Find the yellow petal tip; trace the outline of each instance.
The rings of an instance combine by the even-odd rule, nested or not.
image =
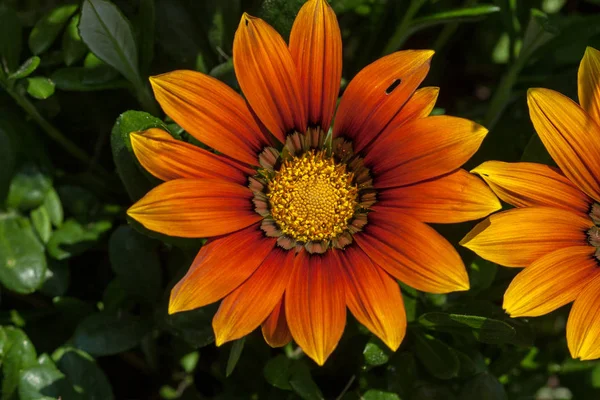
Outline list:
[[[137,202],[127,209],[126,214],[130,217],[135,219],[134,214],[135,216],[135,209]]]
[[[402,339],[398,340],[395,338],[392,339],[388,338],[381,338],[381,339],[388,348],[394,352],[398,349],[402,341]]]

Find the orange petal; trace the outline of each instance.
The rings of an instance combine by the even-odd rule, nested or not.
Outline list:
[[[242,184],[247,184],[249,175],[253,175],[255,171],[238,163],[185,142],[175,139],[166,132],[160,129],[153,128],[146,131],[131,133],[131,142],[134,153],[143,167],[156,177],[165,181],[182,178],[216,178],[233,181]]]
[[[596,276],[600,276],[600,269],[594,255],[594,247],[588,246],[569,247],[560,249],[545,255],[535,261],[516,276],[505,293],[503,307],[512,317],[535,316],[546,314],[574,300],[587,284]]]
[[[217,301],[229,294],[247,279],[262,263],[275,246],[275,239],[266,238],[258,226],[255,225],[234,233],[221,237],[209,240],[201,249],[186,274],[171,291],[169,306],[169,314],[195,309]]]
[[[565,209],[585,215],[589,213],[592,200],[570,181],[556,168],[541,164],[520,162],[516,163],[508,163],[497,161],[487,161],[476,168],[471,172],[479,174],[502,200],[517,207],[544,206]]]
[[[377,336],[389,347],[394,351],[398,348],[405,335],[407,322],[402,297],[398,283],[379,267],[374,264],[360,248],[353,246],[349,246],[344,251],[334,252],[340,259],[341,266],[345,273],[346,283],[346,299],[348,307],[357,320]]]
[[[467,272],[461,259],[454,247],[431,227],[406,214],[392,210],[375,206],[372,212],[368,214],[368,222],[363,232],[354,235],[355,241],[374,262],[396,278],[410,286],[419,290],[434,293],[448,293],[454,291],[469,290],[469,282]]]
[[[531,119],[536,130],[547,150],[566,176],[582,190],[597,201],[600,201],[600,126],[579,105],[560,93],[547,89],[536,88],[528,90],[528,102]]]
[[[244,228],[263,219],[260,215],[254,212],[252,202],[252,192],[248,188],[232,182],[214,179],[178,179],[165,182],[150,191],[141,199],[129,208],[128,215],[139,222],[148,229],[172,236],[200,238],[222,235]]]
[[[581,106],[596,122],[600,124],[600,51],[591,47],[587,47],[583,58],[580,64],[578,74],[578,95]]]
[[[336,16],[326,0],[308,0],[300,10],[293,25],[290,36],[289,48],[298,72],[303,103],[307,114],[309,125],[320,126],[327,133],[332,120],[340,87],[342,68],[342,39]]]
[[[285,315],[285,299],[283,296],[271,313],[263,323],[262,326],[262,331],[265,341],[272,347],[282,347],[289,343],[292,339]]]
[[[600,304],[600,277],[595,277],[582,291],[576,299],[570,312],[567,324],[566,333],[567,341],[570,352],[573,358],[579,358],[582,360],[591,360],[600,358],[600,307],[597,305]]]
[[[413,120],[395,129],[390,133],[382,132],[383,140],[377,140],[365,158],[365,162],[370,166],[374,176],[374,185],[378,188],[385,188],[401,186],[429,179],[452,172],[462,166],[477,150],[488,131],[484,127],[466,119],[447,116],[435,116]]]
[[[323,365],[328,357],[336,347],[342,335],[346,320],[346,311],[344,287],[344,277],[337,260],[329,252],[322,255],[308,255],[305,251],[297,256],[296,264],[286,293],[285,312],[289,327],[294,339],[307,355],[320,365]]]
[[[352,140],[354,144],[354,151],[358,152],[379,135],[383,129],[397,115],[413,93],[423,80],[429,71],[431,59],[434,53],[432,50],[407,50],[397,52],[384,57],[367,66],[356,75],[349,84],[343,95],[338,109],[333,133],[335,137],[344,136]]]
[[[294,252],[275,247],[259,268],[242,284],[225,298],[221,304],[214,318],[212,323],[215,334],[217,346],[229,341],[241,338],[254,330],[270,315],[281,299],[286,288],[294,265]]]
[[[383,140],[396,130],[391,127],[397,128],[411,120],[428,117],[435,105],[439,94],[439,87],[424,87],[415,91],[413,95],[409,99],[392,120],[383,132],[378,136],[376,141],[370,143],[365,149],[365,153],[368,153],[374,144],[378,141]]]
[[[470,249],[483,258],[502,265],[512,267],[521,267],[528,266],[539,258],[560,248],[579,246],[587,244],[587,230],[593,225],[591,219],[562,209],[542,207],[529,207],[510,210],[494,214],[474,227],[461,241],[461,245]]]
[[[502,208],[498,199],[482,180],[462,169],[441,177],[407,186],[379,191],[377,206],[383,208],[392,208],[410,215],[424,222],[437,223],[457,223],[482,218]]]
[[[198,72],[180,70],[149,78],[156,98],[167,115],[199,141],[235,159],[249,164],[259,166],[257,155],[266,146],[268,142],[255,120],[244,99],[232,89],[216,79]]]
[[[302,99],[299,78],[291,55],[283,39],[269,24],[258,18],[252,17],[244,12],[235,35],[233,47],[233,60],[235,72],[241,88],[252,109],[270,132],[283,142],[287,133],[294,130],[304,133],[307,127],[307,120]]]

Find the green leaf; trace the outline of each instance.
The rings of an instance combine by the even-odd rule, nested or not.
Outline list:
[[[233,88],[239,88],[239,84],[237,80],[233,66],[233,61],[231,57],[230,59],[223,63],[216,66],[210,71],[209,75],[214,77],[225,83],[229,86]]]
[[[450,314],[439,312],[431,312],[421,315],[418,321],[421,325],[429,329],[434,330],[459,334],[468,336],[472,336],[480,342],[495,344],[510,342],[514,337],[516,333],[515,329],[508,324],[502,321],[484,317],[468,315]]]
[[[48,397],[55,398],[72,398],[75,394],[67,384],[64,374],[59,371],[53,361],[48,357],[41,356],[39,365],[31,367],[26,370],[21,374],[18,387],[19,398],[22,400],[37,400]]]
[[[416,332],[414,336],[416,340],[415,347],[416,356],[430,373],[437,378],[442,379],[450,379],[457,376],[459,371],[459,362],[458,358],[451,348],[441,341],[432,337],[426,336],[420,333]]]
[[[405,309],[406,314],[407,322],[412,322],[416,319],[418,302],[417,303],[418,293],[416,289],[412,288],[407,285],[400,283]]]
[[[54,94],[55,90],[55,86],[54,82],[50,79],[42,76],[37,76],[35,77],[27,78],[27,93],[31,96],[37,99],[43,100],[48,98]]]
[[[84,399],[110,400],[114,399],[111,386],[105,374],[90,355],[78,349],[68,347],[58,349],[53,353],[53,358],[61,372],[65,375],[70,386]]]
[[[109,252],[111,265],[125,292],[144,302],[154,302],[161,293],[161,269],[157,247],[159,242],[148,238],[135,231],[130,226],[120,226],[112,235],[109,242]]]
[[[383,390],[370,389],[362,395],[362,399],[365,400],[401,400],[401,398],[396,394],[391,392],[381,391]]]
[[[2,341],[2,351],[0,354],[0,364],[2,367],[2,381],[1,385],[2,400],[11,399],[15,393],[19,385],[19,378],[22,372],[28,368],[37,365],[36,354],[35,348],[25,333],[20,329],[8,326],[9,327],[0,327],[0,338]]]
[[[104,312],[118,312],[122,308],[126,308],[125,304],[126,305],[131,299],[125,288],[120,279],[116,278],[107,284],[103,292],[102,298],[102,302],[104,306]]]
[[[16,163],[16,147],[9,133],[0,124],[0,210],[4,206],[6,197],[7,197]]]
[[[294,363],[291,374],[289,383],[296,394],[305,400],[322,400],[324,398],[319,388],[312,378],[309,367],[302,361]]]
[[[303,0],[270,0],[262,3],[262,7],[259,16],[266,21],[278,31],[284,38],[288,38],[296,15],[304,2]]]
[[[523,39],[523,44],[521,53],[518,57],[529,57],[532,53],[555,37],[559,32],[558,28],[553,25],[546,14],[539,10],[532,8],[530,11],[530,18]]]
[[[377,366],[385,364],[389,361],[389,359],[391,352],[384,343],[380,340],[375,338],[371,338],[364,348],[363,353],[364,358],[367,365],[372,366]]]
[[[493,282],[498,268],[496,264],[483,259],[477,256],[474,261],[471,262],[469,270],[469,277],[471,285],[471,289],[473,293],[476,293],[489,288]]]
[[[46,260],[43,246],[36,236],[28,220],[15,215],[0,214],[0,281],[6,288],[19,293],[31,293],[42,286],[45,278],[46,266]]]
[[[64,218],[64,214],[61,201],[58,194],[54,188],[50,188],[45,197],[43,202],[43,206],[46,210],[50,219],[51,223],[56,227],[60,227],[62,224]]]
[[[69,286],[70,280],[70,271],[66,262],[57,261],[51,258],[46,261],[48,261],[44,283],[40,290],[42,293],[51,297],[62,296],[65,294]]]
[[[530,138],[530,139],[523,152],[521,159],[521,161],[528,162],[534,162],[549,165],[555,165],[555,163],[545,147],[538,134],[537,133],[533,133]]]
[[[268,383],[277,388],[284,390],[292,390],[292,387],[289,382],[292,371],[293,361],[283,354],[281,354],[269,360],[265,366],[263,372],[264,376]]]
[[[31,52],[35,55],[39,55],[48,49],[55,40],[71,16],[75,13],[79,6],[75,4],[71,4],[69,5],[63,5],[55,8],[41,18],[35,25],[30,34],[28,42]]]
[[[38,207],[43,203],[47,193],[51,190],[52,184],[50,178],[42,173],[38,168],[29,164],[19,170],[12,180],[10,186],[6,206],[24,211],[30,210]]]
[[[78,221],[83,223],[92,222],[98,219],[99,216],[103,216],[103,205],[93,193],[86,189],[79,186],[67,185],[61,185],[57,190],[64,208],[66,212],[74,217]]]
[[[154,117],[147,113],[138,111],[127,111],[119,116],[113,128],[111,136],[111,144],[113,156],[116,165],[117,171],[131,199],[135,201],[139,199],[147,193],[153,186],[152,182],[144,172],[133,152],[129,135],[131,132],[142,131],[151,128],[161,128],[166,130],[165,124],[159,119]]]
[[[64,63],[68,66],[73,64],[82,58],[88,53],[88,49],[84,42],[83,42],[79,33],[78,27],[81,15],[77,14],[72,17],[63,34],[62,41],[62,51]]]
[[[476,362],[470,357],[466,354],[460,351],[453,349],[459,360],[460,365],[458,377],[461,378],[467,378],[471,377],[476,374],[486,371],[486,366],[485,362],[479,353],[475,353],[474,356],[476,358]]]
[[[83,225],[73,219],[69,219],[62,224],[58,229],[53,232],[47,245],[49,255],[58,260],[66,259],[74,256],[80,254],[94,245],[106,231],[108,231],[112,226],[111,222],[107,221],[103,221],[93,222]]]
[[[543,0],[542,5],[542,10],[547,13],[551,14],[559,12],[561,9],[566,4],[567,0]]]
[[[460,398],[464,399],[499,400],[507,400],[508,398],[503,386],[494,376],[485,372],[478,375],[465,383],[465,384],[461,391]]]
[[[192,373],[195,369],[198,363],[200,355],[198,351],[193,351],[183,356],[180,361],[180,364],[184,370],[184,371],[188,373]]]
[[[409,29],[411,33],[433,26],[446,23],[469,22],[479,21],[489,15],[500,11],[500,7],[492,5],[480,5],[471,7],[451,10],[437,13],[423,17],[414,19],[411,23]]]
[[[52,233],[52,226],[49,215],[46,209],[43,205],[31,211],[30,216],[32,223],[38,235],[43,243],[47,243]]]
[[[106,0],[84,0],[82,8],[79,30],[81,37],[90,50],[99,58],[117,70],[136,87],[144,86],[139,74],[137,49],[132,30],[129,22],[115,5]]]
[[[115,80],[114,69],[108,66],[104,65],[92,68],[88,67],[72,67],[57,69],[52,73],[51,78],[58,89],[65,91],[94,91],[125,88],[129,85],[125,80]]]
[[[210,305],[190,311],[181,312],[169,315],[167,312],[166,307],[157,309],[156,313],[160,318],[164,318],[164,328],[168,330],[173,335],[182,339],[188,344],[194,348],[204,347],[214,342],[214,335],[211,323],[213,317],[216,312],[216,305]]]
[[[240,339],[235,341],[232,346],[230,352],[226,367],[226,377],[229,377],[233,372],[238,362],[243,350],[245,341],[245,336]]]
[[[26,60],[14,73],[10,74],[8,78],[12,80],[22,79],[28,76],[36,70],[40,64],[41,59],[37,56],[33,56]]]
[[[150,329],[148,322],[138,317],[131,316],[126,314],[115,314],[97,313],[86,318],[80,323],[75,332],[73,341],[76,347],[94,356],[101,356],[117,354],[135,347],[138,345],[142,338]]]
[[[398,393],[402,396],[412,394],[414,385],[417,380],[417,366],[415,357],[412,353],[405,351],[406,352],[397,353],[392,356],[386,370],[386,374],[388,383],[388,389]]]
[[[2,77],[2,71],[5,71],[7,74],[17,69],[19,62],[22,44],[22,27],[19,17],[15,11],[4,3],[0,3],[0,77]]]

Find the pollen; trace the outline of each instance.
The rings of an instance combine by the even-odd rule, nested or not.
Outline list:
[[[327,157],[324,151],[316,152],[312,151],[284,162],[279,170],[268,184],[267,197],[269,201],[271,214],[283,234],[287,235],[300,242],[332,240],[346,230],[357,206],[358,189],[353,183],[353,174],[346,171],[345,164],[336,163],[332,157]]]

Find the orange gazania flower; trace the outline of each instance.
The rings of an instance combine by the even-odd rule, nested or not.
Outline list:
[[[574,300],[567,324],[567,341],[572,358],[591,359],[600,358],[600,206],[600,52],[589,47],[581,62],[578,75],[578,92],[580,105],[560,93],[546,89],[529,89],[528,102],[532,122],[546,148],[560,169],[533,163],[506,163],[494,161],[485,162],[473,171],[483,177],[500,198],[517,208],[492,215],[473,229],[461,243],[486,259],[510,267],[527,267],[513,280],[504,296],[504,307],[512,317],[544,315]]]
[[[166,113],[198,140],[219,152],[221,156],[174,139],[167,133],[157,129],[131,134],[133,149],[144,168],[165,181],[129,209],[128,214],[148,228],[170,235],[188,237],[212,237],[201,249],[186,276],[172,289],[169,313],[194,309],[224,299],[213,321],[217,345],[240,338],[262,325],[263,336],[271,346],[281,346],[293,339],[315,361],[322,365],[340,340],[346,321],[346,305],[357,319],[395,351],[405,335],[406,319],[401,294],[395,278],[423,291],[441,294],[470,287],[464,266],[453,246],[423,222],[448,223],[480,218],[500,208],[499,202],[483,181],[459,168],[478,148],[487,131],[471,121],[447,116],[427,117],[435,103],[439,89],[429,87],[415,91],[428,72],[433,51],[403,51],[389,55],[363,69],[348,86],[338,108],[334,130],[328,134],[341,84],[342,44],[336,16],[325,0],[310,0],[302,7],[292,28],[289,47],[275,30],[263,21],[244,14],[235,36],[233,52],[234,68],[245,99],[216,79],[192,71],[177,71],[151,78],[156,97]]]

